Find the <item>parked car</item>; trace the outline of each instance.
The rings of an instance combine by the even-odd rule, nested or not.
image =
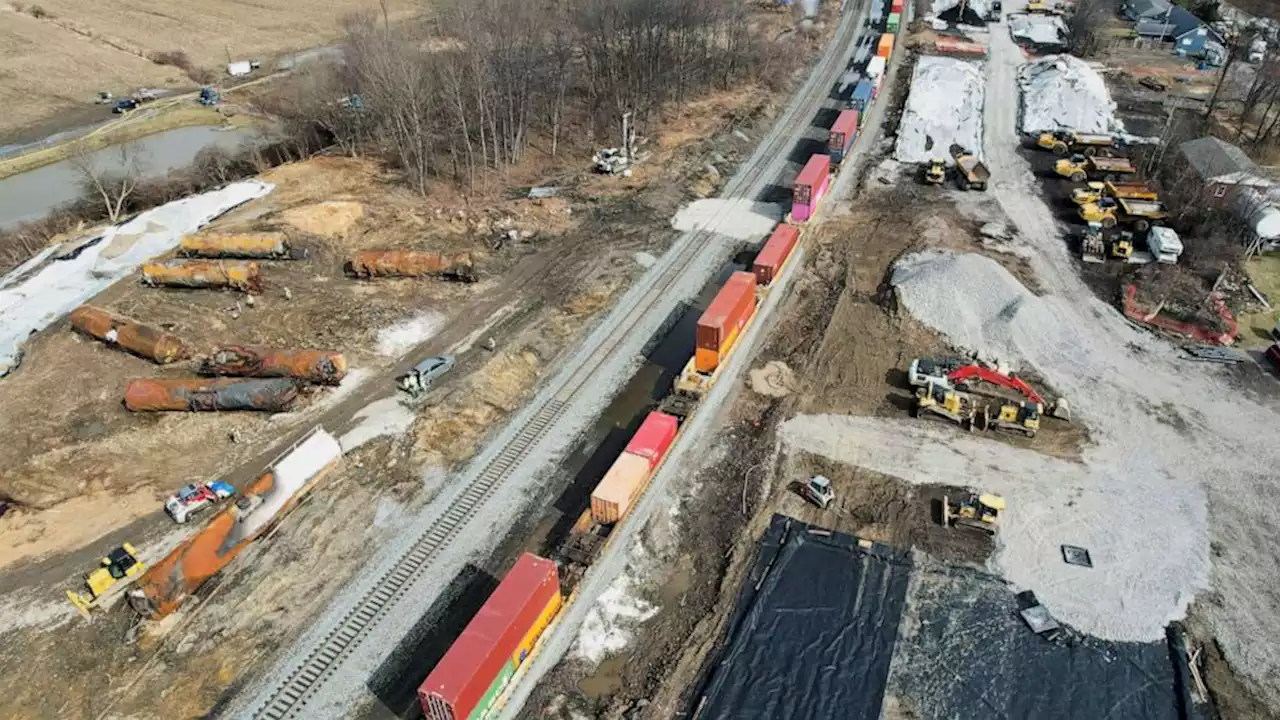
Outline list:
[[[113,108],[112,112],[116,114],[122,114],[133,110],[140,106],[137,100],[130,98],[123,98],[118,101]]]
[[[400,388],[414,397],[418,396],[426,392],[433,382],[445,374],[454,367],[455,361],[454,356],[447,355],[430,357],[418,363],[414,368],[397,379],[397,383]]]
[[[213,507],[221,500],[230,497],[236,493],[234,487],[224,481],[212,481],[214,482],[188,484],[172,495],[165,503],[165,510],[177,523],[182,524],[195,515]]]

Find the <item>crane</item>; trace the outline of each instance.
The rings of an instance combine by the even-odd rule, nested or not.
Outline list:
[[[984,382],[1016,391],[1040,409],[1053,417],[1070,421],[1069,405],[1064,397],[1051,404],[1031,386],[1015,374],[1002,372],[979,364],[956,359],[938,360],[918,358],[912,361],[908,370],[908,378],[911,385],[922,386],[931,381],[940,386],[965,391],[974,382]]]

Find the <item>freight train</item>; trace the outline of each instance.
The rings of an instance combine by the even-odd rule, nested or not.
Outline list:
[[[417,690],[427,720],[480,720],[504,704],[505,690],[538,649],[540,638],[553,628],[562,608],[572,604],[580,577],[600,555],[661,468],[686,421],[713,386],[733,351],[756,317],[759,306],[783,272],[801,240],[801,226],[814,216],[830,189],[833,170],[848,157],[874,94],[860,109],[843,111],[832,125],[824,152],[812,155],[794,181],[792,208],[785,221],[776,226],[756,257],[750,272],[734,272],[697,321],[693,354],[674,382],[673,391],[650,413],[591,494],[590,502],[551,559],[524,553]],[[880,37],[877,54],[887,61],[893,50],[893,34]],[[900,12],[902,0],[894,0],[894,8]]]

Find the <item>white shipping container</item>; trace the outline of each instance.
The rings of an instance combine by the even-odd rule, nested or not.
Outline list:
[[[878,85],[879,81],[884,75],[886,68],[886,59],[880,56],[876,56],[869,61],[867,66],[866,73],[871,80]]]

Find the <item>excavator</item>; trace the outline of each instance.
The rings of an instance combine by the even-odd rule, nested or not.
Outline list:
[[[985,382],[1015,391],[1024,396],[1036,412],[1035,422],[1038,429],[1038,415],[1043,413],[1062,420],[1070,421],[1070,409],[1065,397],[1050,403],[1027,383],[1013,374],[1008,374],[977,364],[954,359],[946,360],[936,360],[925,358],[918,358],[912,361],[908,369],[908,379],[911,385],[921,387],[933,384],[945,389],[968,391],[974,382]],[[1017,409],[1017,404],[1007,404]]]

